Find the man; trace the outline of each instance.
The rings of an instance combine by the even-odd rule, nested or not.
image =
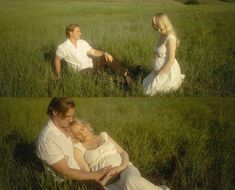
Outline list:
[[[75,113],[75,103],[72,99],[65,97],[58,98],[53,98],[48,106],[47,113],[49,117],[49,120],[47,124],[40,133],[37,146],[37,152],[40,159],[56,173],[60,174],[62,177],[74,180],[92,180],[98,182],[103,177],[110,171],[110,167],[107,167],[97,172],[91,172],[81,171],[79,165],[75,160],[73,154],[72,140],[70,138],[67,132],[67,128],[73,120]]]
[[[117,73],[121,74],[125,78],[128,85],[131,85],[132,81],[131,75],[129,71],[121,65],[115,60],[113,58],[109,53],[98,50],[93,48],[84,40],[80,39],[81,35],[81,31],[79,25],[75,24],[71,24],[66,27],[65,31],[67,38],[67,40],[58,46],[56,51],[55,64],[55,73],[57,78],[61,77],[61,60],[65,60],[70,68],[75,71],[98,70],[102,70],[108,67],[110,67]]]

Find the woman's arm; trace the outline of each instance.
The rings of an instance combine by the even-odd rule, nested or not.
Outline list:
[[[89,173],[90,169],[87,163],[84,158],[84,153],[83,155],[82,151],[77,148],[73,148],[74,152],[74,157],[81,169],[81,170],[86,171],[88,171]]]
[[[117,143],[109,136],[107,138],[109,139],[107,140],[111,142],[115,145],[116,151],[117,149],[118,155],[119,153],[122,159],[122,162],[120,166],[116,167],[115,167],[118,173],[125,169],[128,165],[129,163],[129,156],[127,152]]]
[[[158,72],[158,74],[162,74],[168,72],[169,72],[169,71],[175,60],[176,43],[175,39],[171,38],[170,37],[167,41],[167,42],[166,46],[168,55],[167,56],[168,58],[167,63],[162,66]]]

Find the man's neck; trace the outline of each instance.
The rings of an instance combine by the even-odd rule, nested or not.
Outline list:
[[[77,48],[77,40],[73,38],[69,38],[70,42],[74,45],[75,48]]]
[[[65,128],[60,127],[60,126],[55,119],[51,118],[51,120],[56,128],[58,129],[67,136],[68,136],[68,134]]]

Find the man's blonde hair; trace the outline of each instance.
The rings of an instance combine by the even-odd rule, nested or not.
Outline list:
[[[66,36],[69,38],[70,36],[70,32],[73,32],[76,27],[80,27],[79,26],[78,24],[70,24],[66,27],[65,32]]]

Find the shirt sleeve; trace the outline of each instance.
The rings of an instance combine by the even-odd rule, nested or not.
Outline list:
[[[58,46],[56,50],[56,56],[60,58],[60,59],[64,59],[65,55],[64,57],[64,52],[62,47],[60,46]]]
[[[101,132],[100,134],[104,139],[106,142],[108,140],[108,136],[107,132]]]
[[[38,153],[42,160],[44,160],[48,165],[52,165],[61,160],[64,158],[64,154],[63,153],[56,144],[49,140],[48,140],[44,141],[44,142],[40,144],[39,148]]]
[[[81,41],[82,43],[83,50],[87,52],[91,49],[92,49],[92,48],[87,41],[83,40]]]

